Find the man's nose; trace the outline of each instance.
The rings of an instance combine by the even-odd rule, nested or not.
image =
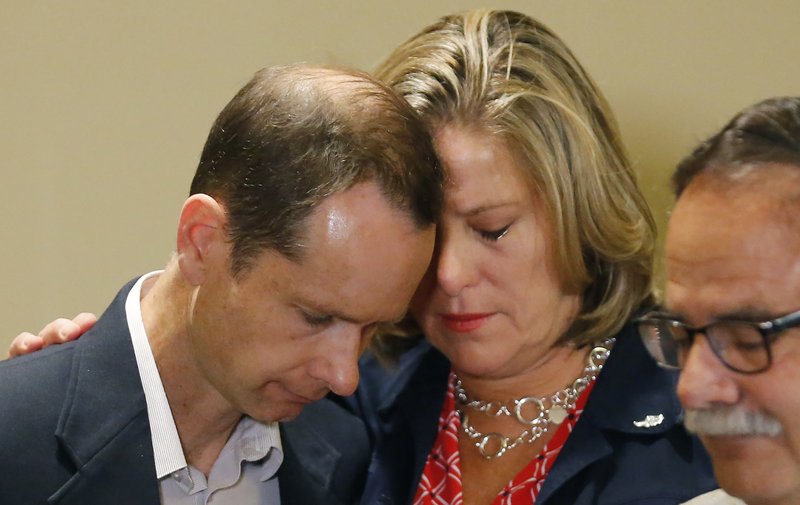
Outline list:
[[[358,384],[359,378],[358,360],[363,349],[362,342],[361,328],[352,327],[329,336],[330,345],[319,347],[320,356],[313,365],[310,373],[315,378],[326,383],[331,391],[341,396],[347,396],[354,393]]]
[[[714,404],[736,404],[739,399],[739,391],[731,371],[719,359],[711,348],[704,334],[697,334],[684,360],[677,387],[677,394],[684,408],[691,409],[706,408]]]

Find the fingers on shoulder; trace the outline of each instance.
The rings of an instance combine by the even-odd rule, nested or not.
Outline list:
[[[8,352],[8,356],[12,358],[28,354],[40,349],[44,346],[44,340],[37,335],[27,332],[22,332],[13,339]]]

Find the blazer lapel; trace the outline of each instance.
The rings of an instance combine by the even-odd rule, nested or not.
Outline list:
[[[146,404],[130,339],[124,308],[125,299],[132,283],[124,287],[92,330],[79,340],[74,354],[67,395],[64,401],[55,435],[65,453],[77,470],[75,475],[50,498],[50,502],[66,505],[92,503],[139,504],[159,504],[159,497]]]
[[[81,467],[80,471],[49,499],[50,503],[64,505],[84,505],[88,503],[141,504],[160,504],[159,491],[153,461],[152,446],[146,412],[143,412],[135,418],[95,456]]]
[[[599,460],[610,455],[613,450],[611,444],[607,441],[603,432],[593,425],[580,419],[570,435],[547,476],[537,497],[537,503],[546,504],[553,493],[562,488],[568,480],[572,478],[584,469]]]
[[[382,403],[378,410],[380,434],[368,475],[363,503],[410,503],[415,493],[430,450],[438,433],[438,419],[444,400],[450,368],[450,364],[441,353],[423,342],[405,356],[399,367],[400,371],[381,394]]]
[[[409,487],[406,491],[409,501],[413,499],[428,456],[438,433],[438,422],[448,385],[447,381],[450,371],[450,364],[439,351],[431,348],[421,363],[417,373],[413,375],[410,385],[398,399],[397,404],[399,410],[404,413],[395,419],[407,420],[412,442],[412,478]]]

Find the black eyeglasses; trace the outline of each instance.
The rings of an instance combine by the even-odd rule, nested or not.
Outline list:
[[[760,322],[737,320],[719,320],[702,327],[692,327],[663,312],[653,311],[634,321],[646,348],[658,364],[666,368],[679,369],[683,367],[691,347],[697,334],[704,334],[712,350],[724,365],[733,371],[750,374],[762,372],[768,369],[772,363],[771,344],[786,330],[800,325],[800,310],[768,321]]]

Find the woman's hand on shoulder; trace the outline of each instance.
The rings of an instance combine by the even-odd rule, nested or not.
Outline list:
[[[59,318],[49,323],[37,334],[26,332],[21,333],[15,337],[10,346],[8,354],[9,358],[13,358],[34,352],[48,346],[64,343],[78,338],[94,326],[97,320],[96,314],[88,313],[80,313],[72,319]]]

